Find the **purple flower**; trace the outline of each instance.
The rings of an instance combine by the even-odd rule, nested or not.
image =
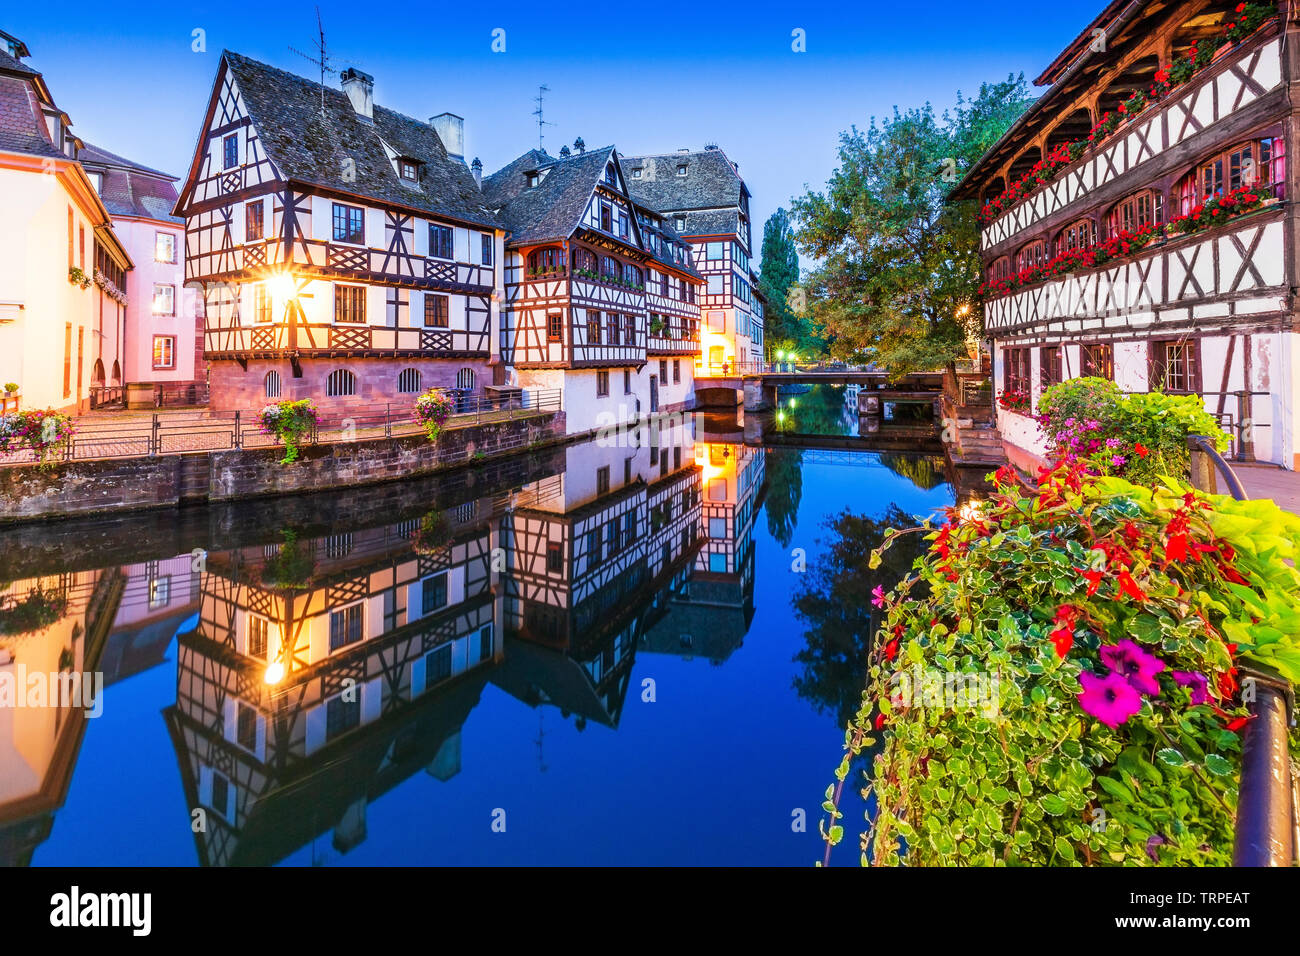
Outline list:
[[[1111,457],[1112,464],[1116,467],[1123,467],[1126,463],[1126,457],[1118,454]]]
[[[1152,696],[1159,695],[1159,685],[1154,676],[1165,669],[1166,665],[1153,655],[1149,654],[1131,640],[1125,639],[1114,645],[1101,646],[1100,655],[1103,662],[1117,675],[1124,679],[1138,692]]]
[[[883,608],[885,604],[885,599],[882,585],[877,585],[872,592],[872,604],[878,608]]]
[[[1121,447],[1123,443],[1121,439],[1114,437],[1105,440],[1106,447],[1113,449]]]
[[[1145,847],[1147,855],[1155,862],[1160,862],[1156,851],[1157,847],[1166,843],[1166,839],[1156,833],[1149,837]]]
[[[1141,709],[1141,696],[1123,676],[1113,672],[1102,678],[1085,671],[1080,673],[1079,680],[1083,690],[1077,697],[1083,710],[1111,728],[1117,727]]]
[[[1208,681],[1205,675],[1195,672],[1176,671],[1171,674],[1177,685],[1191,688],[1191,706],[1208,703],[1210,699],[1208,691]]]
[[[1100,422],[1096,420],[1088,420],[1085,426],[1088,430],[1093,431],[1099,430],[1101,426]]]

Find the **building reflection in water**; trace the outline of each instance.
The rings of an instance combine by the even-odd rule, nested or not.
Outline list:
[[[173,638],[177,639],[175,699],[162,713],[177,761],[201,865],[273,864],[325,836],[343,854],[366,840],[368,805],[420,771],[445,782],[461,770],[461,728],[490,684],[540,712],[549,707],[581,730],[592,722],[616,729],[633,682],[636,654],[667,654],[722,663],[742,644],[754,614],[754,525],[765,495],[766,450],[744,443],[740,428],[698,442],[689,424],[639,443],[570,445],[487,477],[450,478],[202,514],[197,540],[221,543],[177,556],[24,578],[0,588],[0,668],[103,673],[108,686],[161,663]],[[27,865],[64,801],[88,721],[82,708],[0,708],[0,864]],[[156,549],[124,532],[119,535],[133,555]],[[174,551],[192,546],[181,536],[163,537]]]
[[[271,864],[330,830],[334,849],[345,853],[365,839],[367,804],[421,769],[443,781],[460,771],[460,729],[489,682],[531,707],[551,706],[581,729],[591,721],[617,728],[629,687],[636,649],[669,608],[692,603],[695,577],[708,577],[706,614],[752,613],[753,468],[738,467],[736,448],[720,454],[694,442],[688,426],[638,447],[606,448],[594,443],[564,448],[561,472],[511,491],[389,525],[313,538],[285,534],[279,544],[207,554],[198,626],[179,637],[176,703],[164,713],[180,763],[187,803],[205,821],[195,838],[201,864]],[[718,557],[706,557],[701,478],[713,473],[718,540],[707,541]],[[705,635],[721,630],[701,621]],[[732,626],[737,645],[744,629]]]

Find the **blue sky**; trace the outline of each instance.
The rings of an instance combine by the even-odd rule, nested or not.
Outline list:
[[[809,186],[819,188],[835,165],[838,133],[893,109],[932,102],[938,110],[952,105],[957,90],[974,93],[980,82],[1023,70],[1031,80],[1101,10],[1102,0],[1067,0],[1035,7],[1031,17],[1006,16],[1006,7],[939,0],[922,8],[911,4],[702,3],[600,4],[367,4],[377,15],[360,22],[355,4],[326,0],[320,5],[328,39],[340,66],[355,65],[376,77],[376,102],[423,119],[448,110],[466,117],[467,152],[493,171],[538,142],[532,102],[539,84],[548,83],[546,145],[552,153],[581,135],[590,147],[615,143],[624,153],[665,152],[717,142],[738,164],[754,196],[755,231],[773,210]],[[5,12],[0,28],[22,38],[82,139],[180,176],[187,168],[220,53],[226,48],[314,77],[317,68],[288,49],[311,50],[317,24],[311,3],[232,5],[130,2],[105,6],[71,0],[60,4],[25,4]],[[805,30],[807,53],[791,52],[792,30]],[[505,53],[492,53],[492,30],[505,30]],[[191,51],[195,29],[205,30],[206,52]]]

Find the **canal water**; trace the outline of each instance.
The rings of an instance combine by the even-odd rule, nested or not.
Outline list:
[[[102,675],[103,691],[57,707],[24,698],[0,708],[0,862],[9,865],[747,864],[810,865],[821,858],[820,808],[863,684],[863,654],[874,624],[870,590],[903,574],[912,555],[893,552],[879,571],[868,570],[867,557],[889,525],[909,524],[955,501],[940,455],[926,441],[889,437],[890,424],[864,423],[848,390],[821,386],[783,401],[760,425],[723,414],[657,434],[573,445],[424,480],[330,494],[20,528],[0,533],[0,674],[57,687],[60,675]],[[848,788],[846,830],[857,833],[864,805]],[[849,837],[831,862],[857,864],[856,840]]]

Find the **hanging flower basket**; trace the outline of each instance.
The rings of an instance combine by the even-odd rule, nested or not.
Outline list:
[[[0,416],[0,454],[6,454],[28,449],[34,453],[41,468],[49,469],[56,465],[59,451],[71,437],[75,430],[71,417],[67,415],[47,409],[39,410],[18,411]]]
[[[309,588],[315,569],[314,550],[310,544],[299,542],[295,531],[285,530],[281,532],[284,541],[277,553],[266,560],[261,570],[260,580],[264,587],[279,590],[305,590]]]
[[[263,434],[271,435],[285,445],[286,453],[280,464],[288,464],[297,461],[299,446],[303,437],[312,433],[318,422],[317,411],[310,398],[296,401],[284,400],[266,405],[259,414],[259,424]]]
[[[422,426],[431,442],[435,442],[447,420],[453,412],[455,403],[452,398],[439,388],[434,387],[429,389],[419,396],[414,405],[414,421]]]
[[[58,621],[67,613],[68,603],[65,596],[57,592],[37,588],[6,607],[0,607],[0,636],[18,636],[43,631]]]
[[[434,555],[442,552],[452,540],[452,524],[445,512],[430,512],[423,517],[419,528],[413,537],[412,543],[415,553],[426,556]]]

